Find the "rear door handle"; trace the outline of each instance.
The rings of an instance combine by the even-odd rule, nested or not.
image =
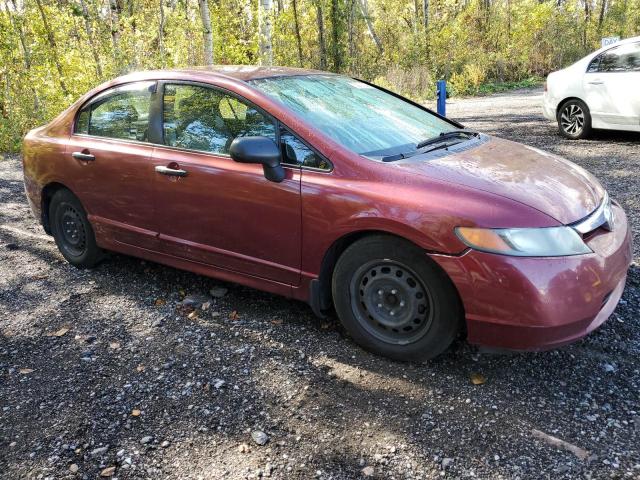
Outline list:
[[[189,173],[185,170],[179,169],[174,169],[164,166],[156,166],[155,169],[156,172],[164,175],[173,176],[183,177],[188,175],[186,174]]]
[[[80,152],[73,152],[72,155],[73,158],[78,160],[87,161],[94,161],[96,157],[92,154]]]
[[[595,80],[597,81],[592,81],[588,82],[589,84],[596,85],[601,85],[605,82],[601,81]]]

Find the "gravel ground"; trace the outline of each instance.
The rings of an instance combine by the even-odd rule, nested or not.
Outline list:
[[[540,90],[451,101],[448,113],[468,126],[562,154],[596,174],[630,215],[636,239],[634,259],[625,293],[616,313],[602,328],[579,343],[553,352],[506,355],[481,354],[462,342],[426,366],[397,363],[365,353],[342,334],[336,321],[318,321],[305,304],[115,254],[93,271],[80,271],[68,265],[30,214],[23,193],[19,157],[6,156],[0,163],[0,472],[2,478],[185,478],[444,478],[640,478],[640,318],[639,230],[640,226],[640,135],[602,132],[594,140],[570,142],[557,137],[554,125],[541,118]],[[206,294],[216,287],[209,308],[193,313],[177,304],[185,295]],[[568,443],[552,443],[547,434]]]

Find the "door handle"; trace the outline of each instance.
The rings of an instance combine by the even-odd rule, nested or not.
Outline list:
[[[96,157],[92,154],[80,152],[73,152],[72,155],[73,158],[78,160],[85,161],[94,161]]]
[[[188,171],[180,169],[175,169],[164,166],[155,166],[155,170],[156,172],[164,175],[182,177],[187,176]]]
[[[591,81],[587,83],[590,83],[588,84],[597,85],[601,85],[605,82],[601,81]]]

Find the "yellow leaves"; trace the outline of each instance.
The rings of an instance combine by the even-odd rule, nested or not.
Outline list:
[[[31,373],[35,370],[28,368],[21,368],[18,370],[20,374],[26,375]]]
[[[162,306],[166,304],[166,300],[162,298],[159,298],[155,300],[155,306]]]
[[[131,413],[132,416],[137,417],[141,415],[141,411],[138,409],[133,409]]]
[[[104,469],[100,472],[100,476],[103,477],[112,477],[115,472],[116,468],[115,466],[111,466]]]
[[[48,337],[61,337],[65,335],[70,329],[69,327],[63,327],[58,330],[54,332],[50,333],[47,334]]]
[[[475,372],[471,374],[470,379],[473,385],[481,385],[487,382],[487,378],[483,375],[479,373]]]

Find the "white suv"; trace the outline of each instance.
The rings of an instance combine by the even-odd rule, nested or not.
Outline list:
[[[640,131],[640,37],[633,37],[603,48],[585,57],[567,68],[549,74],[545,83],[543,107],[545,117],[558,122],[560,133],[567,138],[576,139],[588,136],[592,128],[601,129]]]

